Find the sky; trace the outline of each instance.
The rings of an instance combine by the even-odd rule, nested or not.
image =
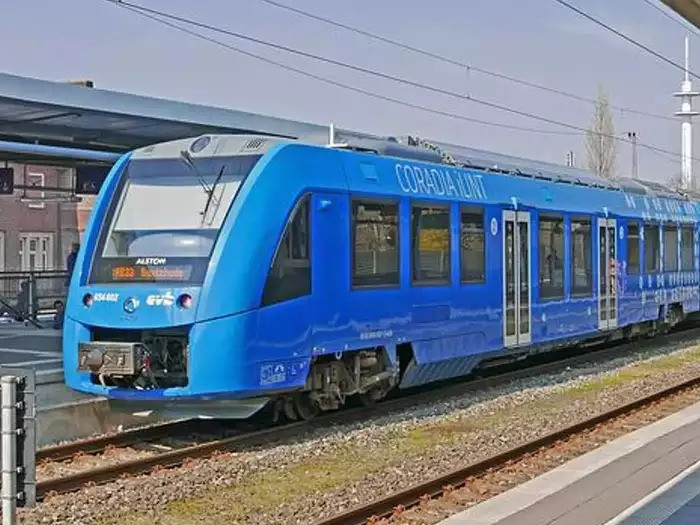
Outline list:
[[[568,151],[574,150],[578,166],[585,165],[584,136],[561,127],[337,67],[219,35],[210,35],[244,49],[336,81],[444,112],[536,130],[522,131],[477,124],[392,104],[310,79],[168,28],[102,0],[2,0],[3,42],[12,44],[0,54],[0,72],[51,80],[89,78],[100,88],[248,111],[384,135],[416,135],[441,141],[563,164]],[[682,73],[551,0],[354,0],[350,2],[314,0],[278,0],[283,3],[482,68],[593,99],[601,86],[613,104],[671,117],[681,104],[672,94],[680,88]],[[266,4],[260,0],[133,0],[142,5],[390,74],[585,128],[593,117],[593,105],[510,83],[412,53]],[[570,0],[573,4],[677,62],[683,63],[684,29],[640,0]],[[680,122],[613,111],[616,133],[636,132],[640,143],[677,153],[673,156],[638,148],[640,177],[663,182],[680,172]],[[618,144],[618,173],[627,176],[631,173],[632,147],[627,143]],[[700,72],[700,37],[691,32],[691,70]],[[695,136],[695,157],[700,157],[698,130]],[[696,177],[700,177],[700,163],[695,162]]]

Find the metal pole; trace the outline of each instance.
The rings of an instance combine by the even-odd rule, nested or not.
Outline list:
[[[2,471],[2,525],[16,525],[16,508],[17,504],[16,493],[16,439],[17,435],[15,402],[16,398],[16,378],[12,376],[4,376],[0,379],[1,393]]]
[[[628,132],[627,135],[630,140],[631,140],[632,144],[632,179],[638,179],[638,168],[637,145],[637,132]]]
[[[35,285],[34,274],[31,270],[29,277],[28,290],[29,294],[28,309],[29,310],[28,315],[30,319],[35,319],[35,303],[34,305]]]

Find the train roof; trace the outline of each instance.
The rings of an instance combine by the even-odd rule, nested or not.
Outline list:
[[[700,200],[700,193],[691,191],[681,192],[652,181],[627,178],[606,179],[584,169],[570,167],[457,145],[427,140],[415,136],[390,137],[382,139],[354,138],[350,136],[347,141],[349,147],[356,143],[360,145],[360,149],[367,148],[372,141],[379,141],[377,153],[392,156],[405,157],[457,166],[461,167],[549,181],[555,183],[570,184],[611,190],[651,197],[662,197],[689,200]],[[435,155],[430,159],[425,158],[424,150],[432,151]],[[399,145],[404,146],[399,151]]]
[[[331,127],[330,134],[316,133],[295,139],[283,139],[267,135],[209,135],[218,146],[209,152],[207,147],[197,153],[201,155],[217,155],[251,153],[264,153],[280,142],[299,143],[330,147],[391,157],[448,165],[546,181],[554,183],[576,185],[610,190],[650,197],[661,197],[688,200],[700,200],[700,192],[681,192],[652,181],[627,178],[605,179],[583,169],[570,167],[462,146],[423,139],[415,136],[383,137],[346,131],[334,132]],[[140,148],[134,152],[134,158],[153,158],[178,155],[182,149],[198,141],[202,137],[192,137]]]

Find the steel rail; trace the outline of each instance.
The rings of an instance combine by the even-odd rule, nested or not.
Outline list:
[[[659,344],[659,339],[649,339],[644,341],[626,342],[617,346],[586,350],[563,359],[553,360],[486,377],[453,383],[386,400],[375,405],[355,408],[329,413],[309,421],[299,421],[260,430],[250,431],[226,438],[213,440],[150,456],[87,470],[64,476],[42,480],[37,483],[37,499],[42,499],[49,493],[64,493],[78,490],[88,484],[109,482],[125,475],[135,475],[147,473],[156,468],[170,468],[180,466],[188,459],[206,458],[218,451],[227,451],[295,437],[306,431],[320,429],[333,425],[365,420],[369,417],[388,414],[415,406],[484,390],[512,382],[600,360],[613,359],[654,349]],[[163,436],[172,436],[171,431],[201,433],[201,420],[188,420],[143,428],[42,449],[38,453],[38,459],[57,460],[68,458],[80,453],[98,453],[111,446],[126,446],[155,440]],[[672,333],[661,339],[664,344],[684,341],[700,335],[700,327]],[[555,357],[553,352],[539,357]]]
[[[314,525],[360,525],[368,522],[390,517],[398,508],[403,510],[416,506],[427,499],[435,499],[443,495],[448,486],[450,491],[465,486],[469,479],[483,474],[490,470],[502,467],[540,449],[550,447],[559,442],[617,418],[653,404],[677,393],[700,385],[700,376],[661,390],[614,409],[553,432],[462,468],[457,469],[446,474],[408,488],[385,497],[351,509],[335,516],[317,521]]]
[[[157,439],[169,435],[173,432],[181,433],[196,430],[197,421],[188,420],[162,423],[147,427],[131,429],[112,434],[108,434],[74,441],[64,444],[54,445],[37,450],[36,461],[56,461],[69,459],[77,454],[96,454],[104,451],[110,447],[128,446]]]

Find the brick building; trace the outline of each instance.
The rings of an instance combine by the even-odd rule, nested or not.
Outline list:
[[[73,176],[72,169],[22,164],[9,164],[14,170],[15,185],[33,186],[38,189],[15,189],[14,195],[0,195],[0,271],[59,270],[65,269],[66,259],[73,242],[79,241],[86,224],[92,204],[92,197],[78,202],[67,193],[51,192],[50,188],[71,188]]]

